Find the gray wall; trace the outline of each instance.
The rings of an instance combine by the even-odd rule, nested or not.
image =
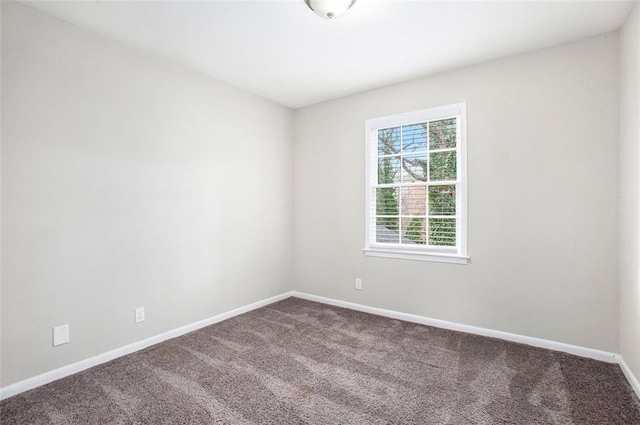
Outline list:
[[[620,261],[620,353],[637,379],[640,379],[640,212],[640,175],[638,170],[640,166],[640,31],[640,6],[636,5],[634,10],[627,20],[620,34],[620,119],[621,141],[620,148],[621,168]]]
[[[638,7],[622,31],[619,80],[617,33],[318,104],[295,112],[135,49],[130,49],[19,4],[2,1],[2,351],[2,387],[15,382],[292,289],[363,304],[621,353],[636,375],[640,376],[638,247],[640,239],[638,209]],[[469,251],[472,262],[467,266],[364,257],[364,119],[457,102],[467,102],[469,165]],[[51,348],[51,327],[69,322],[72,343]],[[133,308],[146,306],[147,321],[134,325]],[[364,290],[354,291],[354,278],[364,278]],[[622,129],[622,160],[618,157],[618,129]]]
[[[618,106],[618,33],[611,33],[575,43],[376,90],[297,110],[294,116],[294,283],[298,291],[424,316],[616,352],[618,348]],[[455,103],[467,101],[468,133],[469,266],[366,257],[362,253],[364,234],[364,119]],[[363,291],[354,291],[354,278],[363,277]]]
[[[2,255],[2,386],[292,289],[292,196],[291,191],[292,111],[148,54],[122,46],[22,5],[3,2],[2,21],[2,150]],[[71,344],[52,348],[52,326],[70,323]],[[146,321],[135,326],[132,315],[136,306],[146,307]]]

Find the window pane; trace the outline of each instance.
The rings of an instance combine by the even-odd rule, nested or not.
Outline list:
[[[410,245],[415,244],[426,245],[426,239],[425,218],[419,217],[402,217],[402,243]]]
[[[426,196],[427,188],[424,186],[414,186],[410,187],[403,187],[401,190],[401,214],[413,216],[416,215],[426,215]]]
[[[431,150],[448,148],[456,148],[456,118],[444,120],[429,122],[429,147]]]
[[[401,178],[400,165],[400,157],[384,157],[378,159],[378,183],[381,184],[399,183]]]
[[[386,215],[397,216],[399,213],[399,200],[398,193],[400,189],[398,188],[376,188],[376,215]]]
[[[426,124],[417,124],[405,126],[402,127],[402,153],[409,153],[421,151],[426,151],[427,147],[427,136],[425,128]]]
[[[445,186],[429,186],[429,215],[456,215],[456,194],[454,185],[447,185]]]
[[[429,218],[429,244],[439,246],[456,246],[456,219],[440,218]]]
[[[400,127],[393,127],[395,128],[384,129],[378,130],[378,156],[386,155],[399,154],[401,146],[400,135]]]
[[[430,154],[430,181],[451,180],[456,180],[456,151],[448,151],[446,152],[439,152]]]
[[[462,103],[366,120],[366,163],[369,206],[366,215],[366,227],[367,237],[364,250],[383,256],[422,259],[419,253],[434,254],[423,259],[437,261],[436,254],[445,254],[466,256],[466,175],[465,128],[465,107]]]
[[[426,154],[419,155],[403,156],[402,159],[402,180],[404,183],[417,182],[427,182],[427,158]]]
[[[399,221],[398,217],[378,217],[376,220],[376,241],[380,243],[399,243],[400,239],[400,235],[398,231],[398,227]]]

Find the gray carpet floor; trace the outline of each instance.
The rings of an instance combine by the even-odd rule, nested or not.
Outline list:
[[[293,298],[285,300],[146,349],[0,402],[0,422],[4,425],[17,424],[508,424],[640,424],[640,404],[618,366],[510,342],[413,324]]]

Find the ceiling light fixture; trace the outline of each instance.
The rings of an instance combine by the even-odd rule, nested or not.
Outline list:
[[[319,16],[325,19],[331,19],[339,17],[352,7],[356,0],[305,0],[306,5]]]

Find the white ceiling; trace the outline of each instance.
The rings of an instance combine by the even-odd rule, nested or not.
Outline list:
[[[57,17],[123,42],[180,62],[218,79],[293,108],[304,106],[370,89],[480,62],[543,48],[619,29],[635,2],[602,1],[525,2],[358,0],[350,11],[338,19],[330,21],[319,18],[307,8],[303,0],[257,1],[76,1],[22,1]]]

